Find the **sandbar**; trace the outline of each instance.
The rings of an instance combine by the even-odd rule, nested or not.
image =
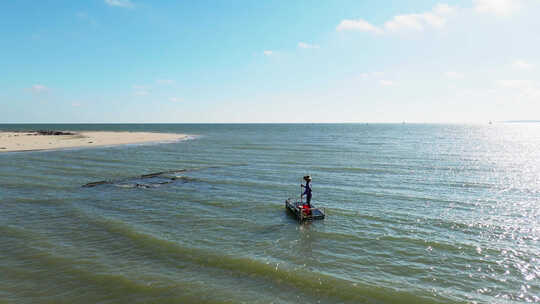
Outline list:
[[[164,133],[142,132],[120,132],[98,131],[59,131],[53,132],[49,131],[45,133],[42,131],[30,131],[6,132],[0,131],[0,152],[17,152],[26,151],[49,150],[72,148],[84,148],[89,147],[112,146],[130,144],[137,144],[159,142],[173,142],[188,138],[185,134]],[[48,133],[56,133],[61,135],[46,134]]]

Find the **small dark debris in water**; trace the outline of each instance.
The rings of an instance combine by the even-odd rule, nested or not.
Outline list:
[[[91,141],[87,142],[90,143],[94,143]]]
[[[0,147],[0,149],[8,149],[5,147]]]

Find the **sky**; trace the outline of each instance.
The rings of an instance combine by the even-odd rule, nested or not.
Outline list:
[[[186,1],[127,0],[0,1],[0,123],[269,123],[390,122],[485,123],[489,121],[540,120],[540,0],[458,0],[454,1],[352,0],[246,0],[230,1],[208,0]]]

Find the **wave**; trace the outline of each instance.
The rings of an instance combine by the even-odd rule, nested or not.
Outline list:
[[[64,301],[77,303],[134,302],[145,301],[151,302],[161,299],[170,302],[193,303],[229,303],[227,299],[233,296],[233,292],[227,293],[222,291],[218,293],[221,299],[206,299],[197,294],[196,290],[204,290],[204,284],[195,282],[174,282],[151,284],[163,278],[118,272],[112,272],[103,265],[93,262],[84,262],[56,255],[43,250],[35,249],[28,249],[24,255],[18,257],[19,260],[31,261],[33,270],[22,270],[14,268],[4,268],[3,273],[7,275],[8,281],[2,280],[7,294],[7,298],[19,303],[24,299],[31,304],[37,300],[48,302]],[[39,295],[32,292],[21,293],[21,286],[33,286],[43,291]]]
[[[130,226],[120,221],[109,219],[92,219],[98,224],[111,233],[121,237],[141,250],[151,252],[154,257],[159,257],[161,261],[165,263],[172,260],[180,260],[199,265],[204,268],[219,269],[245,276],[254,276],[276,285],[281,285],[285,284],[306,294],[314,295],[318,298],[328,298],[353,303],[394,303],[397,299],[401,303],[448,303],[448,299],[442,300],[434,298],[431,294],[427,293],[420,295],[388,288],[355,282],[340,278],[327,274],[314,272],[301,267],[283,266],[279,264],[267,263],[247,257],[240,257],[218,254],[203,249],[183,246],[167,240],[162,239],[154,235],[137,231]]]

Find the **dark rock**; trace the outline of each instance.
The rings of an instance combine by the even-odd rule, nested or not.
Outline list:
[[[113,181],[97,181],[99,182],[94,182],[88,183],[82,186],[83,187],[94,187],[98,185],[108,184],[112,184],[115,182]]]
[[[112,184],[119,183],[131,180],[138,179],[146,179],[158,177],[162,177],[162,175],[167,174],[183,172],[187,171],[187,169],[181,169],[177,170],[173,170],[153,173],[141,175],[134,177],[119,180],[113,181],[100,181],[88,183],[84,185],[81,186],[84,187],[94,187],[99,185]],[[148,186],[143,184],[135,183],[135,187],[140,188],[148,188]],[[174,178],[170,179],[174,181]]]
[[[76,133],[71,132],[67,132],[51,130],[36,130],[38,131],[33,131],[38,135],[76,135]]]

